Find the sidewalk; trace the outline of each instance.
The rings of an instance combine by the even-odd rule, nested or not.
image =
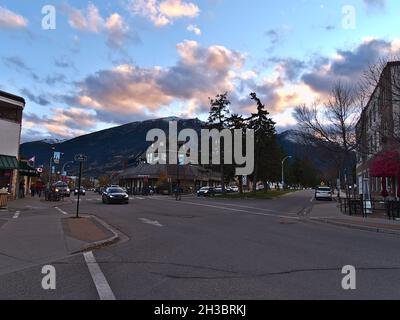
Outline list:
[[[11,205],[8,212],[0,211],[0,274],[12,272],[32,266],[42,264],[50,263],[75,253],[96,248],[100,246],[114,242],[118,240],[118,234],[110,227],[96,217],[86,215],[79,219],[74,219],[72,215],[67,215],[52,207],[46,203],[42,206],[48,208],[38,209],[32,212],[28,210],[15,212],[19,208],[35,207],[37,203],[43,204],[37,200],[27,198],[15,201]],[[40,215],[35,213],[40,211]]]
[[[42,210],[50,208],[52,208],[60,206],[64,204],[71,203],[71,201],[69,198],[65,198],[64,201],[57,202],[53,202],[45,201],[44,195],[40,198],[36,196],[37,197],[33,197],[27,196],[27,197],[20,199],[10,201],[9,200],[7,209],[1,211],[5,211],[8,209],[9,211],[13,211],[20,210],[18,211],[33,210]]]
[[[377,218],[365,218],[358,216],[350,216],[342,214],[339,207],[339,203],[334,201],[330,202],[314,202],[308,217],[312,221],[328,223],[341,226],[357,229],[376,232],[400,235],[400,222],[387,219]]]

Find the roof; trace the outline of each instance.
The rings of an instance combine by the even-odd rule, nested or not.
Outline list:
[[[152,165],[145,163],[140,163],[138,166],[126,169],[119,176],[120,179],[135,179],[139,178],[148,177],[151,179],[158,179],[160,176],[165,175],[170,176],[174,178],[177,174],[177,165],[172,165],[160,164]],[[202,180],[207,181],[211,179],[214,180],[220,180],[220,174],[203,168],[203,167],[192,165],[186,165],[184,166],[179,166],[179,175],[182,179],[193,180]]]
[[[35,168],[31,167],[27,162],[21,161],[19,163],[19,173],[23,176],[37,176],[37,172]]]
[[[25,100],[24,98],[7,92],[3,91],[0,90],[0,97],[2,97],[16,101],[24,104],[25,106]]]
[[[18,169],[18,162],[16,158],[16,157],[4,155],[0,155],[0,170],[11,170]]]

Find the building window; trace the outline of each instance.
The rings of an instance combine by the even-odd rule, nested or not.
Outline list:
[[[18,108],[6,106],[7,105],[0,104],[0,119],[2,119],[9,120],[14,122],[21,123],[22,119],[22,110]]]

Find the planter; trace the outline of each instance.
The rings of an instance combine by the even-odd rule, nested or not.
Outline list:
[[[6,208],[8,204],[8,195],[9,197],[8,193],[3,194],[5,193],[1,194],[0,195],[0,208]]]

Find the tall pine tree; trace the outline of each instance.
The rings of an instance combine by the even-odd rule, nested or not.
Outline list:
[[[271,144],[275,139],[276,133],[275,126],[275,122],[269,117],[269,113],[266,109],[265,106],[257,96],[254,92],[250,94],[251,99],[257,104],[257,112],[252,114],[247,120],[249,129],[253,129],[255,137],[255,147],[254,164],[255,162],[253,177],[253,192],[256,192],[257,183],[260,176],[260,169],[262,166],[262,161],[266,161],[269,156],[269,148]]]
[[[220,131],[229,128],[229,116],[230,114],[229,107],[231,103],[228,99],[228,92],[217,95],[215,99],[210,99],[210,104],[211,108],[210,109],[208,121],[207,126],[210,129],[216,129]],[[221,143],[221,149],[220,147],[221,156],[220,158],[221,162],[220,167],[221,177],[221,181],[222,193],[225,194],[226,189],[225,189],[224,150],[224,144]]]

